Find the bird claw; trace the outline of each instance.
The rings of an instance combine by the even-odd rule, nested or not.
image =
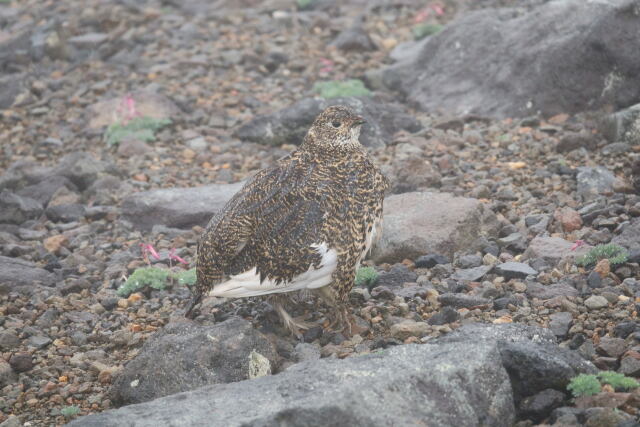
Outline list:
[[[185,313],[185,317],[192,320],[200,314],[199,310],[194,308],[201,302],[201,296],[197,296],[199,297],[193,297],[189,304]]]

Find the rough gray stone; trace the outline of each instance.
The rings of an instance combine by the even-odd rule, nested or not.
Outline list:
[[[13,369],[9,363],[2,358],[0,358],[0,387],[3,387],[9,384],[11,384],[17,381],[18,377],[17,373]]]
[[[400,91],[409,102],[426,111],[443,110],[459,114],[477,114],[501,117],[526,117],[540,112],[544,115],[571,113],[613,105],[615,109],[624,108],[640,101],[639,67],[640,59],[636,53],[640,45],[640,37],[629,38],[629,34],[638,35],[637,14],[637,0],[601,1],[566,0],[548,2],[525,13],[517,13],[512,9],[489,9],[471,12],[452,22],[425,43],[417,45],[413,55],[404,54],[405,60],[382,71],[382,80],[386,87]]]
[[[585,200],[591,200],[602,194],[609,194],[613,192],[614,184],[617,181],[615,175],[604,167],[581,167],[577,169],[579,171],[576,177],[577,183],[577,194]]]
[[[527,282],[526,295],[530,298],[537,298],[543,300],[545,300],[560,296],[563,297],[576,297],[579,293],[577,289],[565,283],[560,283],[549,285],[544,285],[537,282]]]
[[[497,265],[495,269],[496,274],[503,276],[507,279],[518,278],[523,279],[531,275],[537,275],[538,272],[525,263],[515,262],[508,262]]]
[[[21,224],[26,221],[32,219],[36,219],[42,214],[43,206],[37,201],[28,197],[19,196],[16,194],[6,191],[2,191],[0,194],[0,223]]]
[[[326,108],[333,105],[345,105],[364,117],[367,122],[363,125],[360,140],[363,145],[373,147],[382,147],[391,142],[393,134],[400,130],[407,130],[411,132],[416,132],[422,128],[421,124],[414,118],[408,115],[400,105],[380,102],[368,97],[351,97],[330,99],[312,98],[307,98],[273,114],[258,116],[248,122],[243,124],[235,130],[234,136],[242,140],[271,145],[280,145],[285,143],[299,145],[316,116]]]
[[[5,351],[10,351],[16,348],[20,345],[20,340],[18,336],[13,332],[9,331],[0,332],[0,351],[7,352]]]
[[[77,419],[69,426],[145,426],[168,425],[251,426],[283,425],[310,426],[345,425],[353,426],[390,425],[414,425],[421,422],[431,425],[476,425],[511,426],[514,420],[514,410],[508,377],[500,362],[500,355],[494,342],[457,342],[435,346],[403,345],[379,353],[340,360],[331,359],[313,360],[295,365],[280,374],[237,383],[208,386],[192,391]]]
[[[376,263],[387,262],[398,262],[404,259],[414,259],[423,254],[438,253],[452,258],[455,251],[469,250],[470,243],[476,240],[478,236],[495,236],[498,228],[497,220],[494,214],[476,199],[457,197],[447,193],[413,192],[389,196],[385,200],[383,233],[377,245],[373,250],[372,257]]]
[[[59,163],[55,166],[51,172],[52,175],[64,176],[68,179],[81,190],[85,190],[101,176],[106,174],[108,168],[105,163],[97,159],[90,153],[78,151],[70,153],[61,158]]]
[[[383,271],[379,273],[377,283],[376,281],[376,286],[385,286],[394,288],[398,287],[402,287],[404,283],[411,283],[417,281],[418,275],[403,264],[397,263],[388,271]]]
[[[630,223],[630,224],[625,227],[620,234],[616,236],[612,239],[612,243],[619,245],[626,248],[630,251],[640,251],[640,218],[633,218]]]
[[[551,329],[555,336],[560,339],[564,339],[567,335],[570,328],[573,322],[573,315],[569,312],[558,312],[550,315],[549,329]]]
[[[341,50],[348,51],[360,51],[375,50],[376,47],[372,40],[364,29],[362,25],[358,24],[344,30],[329,44],[336,47]]]
[[[581,373],[594,373],[598,370],[589,362],[584,360],[575,352],[558,347],[553,333],[547,329],[512,323],[500,325],[472,324],[466,325],[443,337],[433,342],[438,345],[451,342],[497,342],[499,347],[502,361],[510,376],[516,403],[528,396],[531,396],[545,389],[551,388],[564,391],[571,378]]]
[[[233,184],[215,184],[192,188],[176,188],[152,190],[133,194],[124,199],[122,206],[122,215],[124,219],[130,222],[136,227],[143,230],[151,230],[154,225],[162,225],[175,228],[189,228],[195,225],[205,226],[214,214],[221,209],[234,194],[242,188],[243,183],[235,183]]]
[[[209,384],[235,382],[249,378],[250,355],[254,350],[266,358],[274,365],[277,361],[277,354],[274,346],[259,332],[252,327],[251,323],[239,318],[234,318],[212,326],[200,326],[189,322],[170,324],[147,341],[136,358],[130,361],[116,378],[109,392],[114,402],[119,405],[143,402],[171,394],[194,389]]]
[[[565,393],[552,389],[546,389],[534,395],[524,399],[520,404],[519,411],[522,416],[532,420],[535,422],[540,423],[550,415],[553,410],[561,406],[566,399]]]
[[[608,307],[608,301],[605,297],[598,295],[592,295],[584,301],[584,305],[591,310],[595,310],[604,308]]]
[[[575,248],[573,243],[558,237],[541,236],[533,238],[524,254],[524,259],[538,258],[542,259],[554,266],[562,259],[571,257],[576,258],[588,252],[592,247],[586,244]]]
[[[55,276],[51,273],[38,267],[33,263],[17,258],[13,258],[0,256],[0,294],[16,291],[17,292],[30,293],[37,284],[48,286],[52,286],[55,282]]]
[[[451,306],[457,308],[472,308],[480,306],[491,304],[491,301],[489,299],[476,296],[458,293],[444,293],[438,297],[438,301],[445,306]]]
[[[452,279],[460,281],[478,281],[487,274],[493,269],[493,265],[482,265],[477,267],[462,269],[458,269],[451,277]]]

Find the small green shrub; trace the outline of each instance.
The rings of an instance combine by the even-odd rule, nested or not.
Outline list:
[[[155,140],[155,132],[172,123],[170,119],[159,119],[148,117],[136,117],[124,124],[119,122],[111,125],[107,128],[104,137],[108,145],[114,145],[119,143],[128,138],[149,142]]]
[[[599,261],[603,259],[608,259],[611,265],[622,264],[628,260],[628,254],[627,250],[615,244],[609,244],[597,245],[586,254],[576,259],[575,263],[578,265],[583,266],[595,265]]]
[[[154,289],[163,290],[168,286],[168,281],[172,279],[176,280],[180,285],[193,286],[196,281],[196,269],[184,270],[174,273],[168,270],[155,267],[145,267],[136,269],[132,275],[118,288],[117,293],[120,296],[126,298],[132,293],[136,292],[148,286]]]
[[[640,387],[640,383],[634,379],[626,376],[620,373],[609,371],[603,371],[598,374],[598,377],[601,383],[610,385],[617,391],[626,391]]]
[[[358,286],[362,286],[366,287],[370,289],[374,286],[378,279],[378,274],[373,267],[363,267],[359,268],[356,274],[355,284]]]
[[[61,409],[60,411],[61,415],[66,416],[64,417],[70,418],[79,414],[81,409],[77,406],[73,405],[71,406],[67,406]]]
[[[413,34],[415,40],[419,40],[431,35],[435,34],[441,31],[444,25],[437,24],[433,24],[423,23],[414,26],[411,30]]]
[[[314,0],[297,0],[297,3],[298,9],[303,10],[309,8],[314,2]]]
[[[161,290],[165,289],[169,275],[169,271],[167,270],[154,267],[137,268],[132,275],[131,274],[125,283],[120,286],[117,291],[117,294],[122,297],[127,297],[132,293],[144,288],[144,287],[149,286],[155,289]]]
[[[174,274],[174,278],[178,281],[179,284],[189,286],[193,286],[196,282],[196,270],[197,269],[193,268],[188,270],[183,270],[179,272]]]
[[[601,391],[601,387],[600,383],[595,375],[581,374],[571,380],[567,388],[572,393],[574,397],[589,396],[595,395]]]
[[[314,85],[314,91],[324,98],[346,97],[359,96],[368,96],[372,93],[367,89],[362,81],[358,79],[350,79],[352,80],[338,81],[333,81],[319,82]]]

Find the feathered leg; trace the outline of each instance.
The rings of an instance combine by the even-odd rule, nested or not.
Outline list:
[[[285,295],[276,295],[269,296],[268,298],[269,303],[271,303],[278,314],[284,326],[295,336],[299,339],[302,339],[302,335],[299,330],[308,330],[312,325],[297,319],[295,319],[288,313],[284,307],[284,304],[289,301],[289,297]]]
[[[345,303],[341,302],[336,294],[335,290],[330,285],[319,288],[315,293],[331,308],[333,320],[329,327],[333,329],[340,329],[345,335],[352,336],[352,320],[347,307]]]

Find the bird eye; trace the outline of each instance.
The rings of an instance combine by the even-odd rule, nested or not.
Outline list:
[[[340,127],[342,123],[339,121],[334,121],[331,123],[334,128],[338,128]]]

